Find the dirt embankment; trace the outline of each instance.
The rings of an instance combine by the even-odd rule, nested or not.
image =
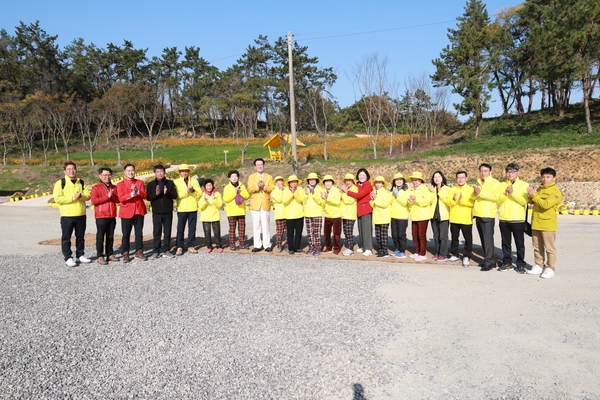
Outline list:
[[[329,167],[316,162],[309,163],[301,166],[298,174],[301,178],[311,172],[316,172],[320,175],[328,173],[339,179],[347,172],[356,173],[358,168],[363,167],[368,169],[372,177],[382,175],[389,180],[398,171],[408,176],[412,171],[422,171],[425,177],[430,177],[435,171],[440,170],[445,174],[450,184],[454,182],[455,171],[466,170],[471,182],[478,176],[478,168],[481,163],[490,163],[493,167],[493,176],[500,180],[504,178],[504,168],[508,163],[515,162],[520,166],[520,178],[535,186],[540,185],[539,170],[545,167],[551,167],[557,170],[557,182],[563,192],[566,202],[574,202],[579,205],[600,206],[600,146],[588,146],[586,147],[540,150],[530,151],[522,150],[506,154],[484,155],[470,155],[458,154],[449,156],[404,162],[375,163],[366,159],[363,164],[356,162]],[[291,166],[277,163],[270,163],[268,167],[269,172],[274,175],[281,175],[287,177],[291,172]],[[244,173],[251,173],[252,168],[248,168]]]

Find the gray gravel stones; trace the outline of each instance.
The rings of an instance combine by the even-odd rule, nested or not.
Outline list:
[[[399,326],[376,287],[402,278],[378,263],[342,260],[334,261],[303,257],[275,257],[267,255],[201,254],[175,258],[100,265],[94,263],[73,268],[65,267],[59,254],[30,257],[3,257],[0,261],[0,298],[3,310],[0,320],[0,398],[195,398],[226,399],[288,398],[351,399],[361,389],[365,390],[391,381],[375,351],[377,344],[392,337]]]

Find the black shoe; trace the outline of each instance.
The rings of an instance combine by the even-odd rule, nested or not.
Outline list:
[[[526,272],[526,268],[523,266],[518,266],[514,268],[515,271],[520,274],[525,274]]]
[[[292,250],[288,250],[288,252],[290,255],[294,255],[296,253]]]
[[[508,271],[512,269],[512,264],[504,264],[497,268],[499,269],[496,270],[503,272]]]
[[[259,247],[261,248],[253,248],[252,251],[254,253],[259,252],[263,250],[263,247]]]
[[[270,247],[263,249],[267,252],[272,252],[272,248]]]
[[[481,267],[481,271],[483,272],[492,271],[490,270],[494,269],[494,265],[493,264],[491,265],[483,265],[485,266]]]

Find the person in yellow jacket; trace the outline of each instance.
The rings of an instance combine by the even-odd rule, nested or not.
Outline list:
[[[290,175],[287,180],[287,187],[284,188],[283,193],[284,217],[286,221],[288,248],[288,252],[290,255],[303,253],[301,246],[302,232],[304,225],[304,216],[303,205],[304,191],[298,186],[303,182],[295,175]]]
[[[238,170],[229,170],[228,175],[229,183],[223,188],[223,201],[225,204],[225,210],[228,221],[229,229],[228,233],[229,239],[229,247],[231,251],[238,251],[241,249],[249,249],[245,242],[245,238],[246,222],[245,218],[246,214],[246,200],[249,200],[250,195],[245,185],[240,180],[240,174]],[[238,231],[239,246],[236,246],[235,236],[236,230],[236,226]]]
[[[198,202],[204,233],[207,248],[206,249],[206,253],[211,253],[213,249],[211,233],[211,227],[214,232],[217,253],[223,253],[223,247],[221,242],[220,219],[220,210],[223,205],[222,196],[217,190],[212,179],[206,179]]]
[[[285,206],[283,202],[283,195],[285,187],[285,182],[283,176],[276,176],[274,179],[274,188],[270,195],[274,210],[274,216],[276,227],[276,245],[277,243],[276,251],[280,254],[283,250],[283,238],[286,232]]]
[[[408,220],[409,216],[408,205],[407,201],[408,197],[408,186],[402,173],[398,172],[393,177],[391,192],[393,199],[391,206],[391,232],[395,250],[390,254],[397,258],[406,258],[405,251],[406,253]]]
[[[198,253],[195,247],[196,232],[198,212],[198,200],[201,193],[201,189],[197,179],[190,177],[190,167],[186,164],[181,164],[178,169],[180,177],[173,181],[177,190],[177,219],[178,217],[176,244],[177,248],[176,255],[180,257],[183,253],[184,241],[184,235],[186,224],[188,225],[188,232],[187,251],[190,253]]]
[[[335,255],[339,254],[341,246],[342,217],[342,193],[335,185],[336,183],[334,179],[331,175],[325,175],[323,178],[323,184],[324,190],[320,193],[325,202],[324,207],[324,247],[323,252],[327,253],[331,252]],[[333,245],[332,247],[331,235],[333,231]]]
[[[461,170],[456,173],[456,185],[449,189],[447,197],[449,208],[449,215],[451,239],[451,243],[449,252],[450,256],[448,261],[453,262],[461,260],[464,267],[468,267],[472,256],[473,236],[472,231],[473,187],[467,184],[467,178],[468,176],[466,171]],[[463,255],[459,255],[459,239],[461,232],[465,241]]]
[[[473,186],[474,191],[472,197],[474,201],[473,214],[483,250],[484,261],[480,264],[482,271],[490,271],[495,267],[494,252],[495,254],[494,243],[494,237],[495,221],[497,214],[498,189],[499,183],[491,174],[492,166],[487,163],[482,163],[479,167],[480,176],[477,181],[477,184]]]
[[[354,227],[357,217],[357,213],[356,198],[349,196],[346,192],[342,192],[341,196],[342,202],[342,226],[346,242],[346,248],[341,254],[345,256],[350,256],[354,254]],[[356,185],[356,180],[354,174],[348,172],[344,177],[344,186],[348,192],[358,193],[358,188]]]
[[[77,177],[77,168],[74,162],[68,161],[63,164],[63,169],[65,173],[65,177],[57,181],[54,186],[53,193],[54,201],[59,206],[61,230],[61,248],[66,265],[70,267],[75,267],[80,263],[90,263],[92,260],[84,256],[85,246],[86,214],[86,201],[90,199],[90,195],[89,190],[85,188],[82,180]],[[76,244],[76,260],[72,259],[71,238],[73,231],[75,232]]]
[[[252,252],[255,253],[264,249],[267,252],[271,252],[270,217],[271,203],[270,194],[274,188],[274,184],[272,176],[264,171],[265,162],[263,158],[258,158],[253,161],[256,172],[249,176],[247,188],[250,194],[250,212],[252,217],[253,227],[253,247]]]
[[[540,277],[547,279],[551,278],[555,275],[556,265],[556,250],[555,245],[556,233],[558,226],[557,211],[559,206],[563,200],[563,194],[557,186],[555,181],[556,177],[556,171],[552,168],[547,167],[541,170],[541,185],[537,190],[532,187],[528,188],[529,201],[533,203],[532,224],[532,243],[534,251],[534,257],[535,265],[526,273],[530,274],[541,274]]]
[[[427,243],[426,235],[428,223],[431,217],[430,207],[433,200],[430,190],[424,185],[423,174],[419,171],[414,171],[409,178],[412,182],[413,187],[408,190],[407,197],[407,203],[412,223],[412,234],[415,247],[415,252],[410,257],[417,261],[422,261],[426,259]]]
[[[503,259],[502,265],[498,269],[498,271],[507,271],[513,269],[511,247],[511,234],[514,239],[517,257],[515,271],[521,274],[526,273],[525,250],[525,221],[527,204],[529,200],[527,192],[529,184],[519,179],[519,165],[515,163],[510,163],[505,167],[506,180],[500,183],[498,187],[499,225],[502,243]]]
[[[441,171],[435,171],[432,176],[429,188],[432,194],[433,200],[431,207],[431,223],[436,250],[433,259],[437,261],[446,261],[448,257],[448,240],[449,218],[448,196],[449,189],[446,178]]]
[[[304,215],[306,226],[308,242],[309,247],[307,253],[316,256],[320,255],[321,245],[321,233],[323,209],[325,201],[321,195],[323,187],[319,185],[319,179],[317,173],[310,173],[307,178],[307,183],[304,189],[303,203],[304,209]]]
[[[389,257],[388,242],[388,233],[391,220],[391,206],[393,199],[391,192],[386,188],[387,184],[383,176],[377,176],[374,181],[374,188],[372,193],[370,202],[373,209],[373,221],[375,229],[375,234],[378,248],[377,257],[380,258],[384,258]]]

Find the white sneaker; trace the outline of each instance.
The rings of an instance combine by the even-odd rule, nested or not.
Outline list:
[[[408,257],[415,259],[419,256],[417,253],[413,253],[415,254],[412,254]]]
[[[540,278],[549,279],[553,277],[554,277],[555,273],[551,268],[545,268],[541,275],[540,274]]]
[[[469,267],[470,265],[470,261],[469,257],[464,257],[462,261],[463,268],[464,267]]]
[[[76,267],[77,265],[77,263],[72,259],[74,258],[68,258],[70,259],[66,260],[66,265],[69,267]]]
[[[422,261],[427,259],[427,257],[426,256],[418,255],[416,255],[418,256],[414,258],[416,262],[417,261]]]
[[[363,252],[363,256],[367,256],[367,257],[372,255],[372,251],[370,250],[366,250]]]
[[[82,255],[82,256],[79,257],[78,260],[79,263],[91,263],[92,260]]]
[[[343,256],[351,256],[355,253],[350,249],[345,249],[342,253]]]
[[[363,249],[362,248],[358,248],[356,251],[359,253],[363,253]]]
[[[460,260],[460,258],[456,256],[452,255],[454,256],[452,256],[447,260],[450,262],[455,262]]]
[[[538,275],[542,273],[543,273],[544,270],[538,265],[536,264],[532,266],[531,269],[527,270],[526,269],[527,274]]]

